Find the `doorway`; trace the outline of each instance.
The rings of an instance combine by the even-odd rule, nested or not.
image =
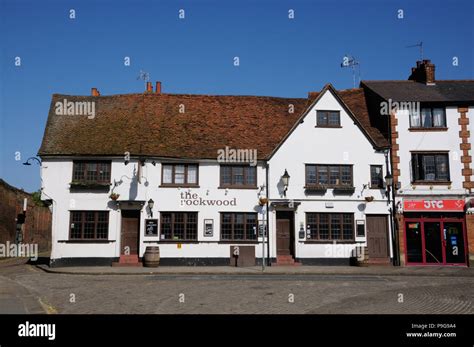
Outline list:
[[[295,252],[294,248],[295,244],[294,225],[294,211],[276,211],[276,222],[277,256],[288,256],[295,257]]]
[[[369,255],[369,260],[388,260],[389,258],[388,224],[387,217],[386,215],[366,215],[367,231],[367,244]]]
[[[464,265],[468,262],[466,258],[465,225],[464,220],[460,218],[431,217],[409,218],[405,218],[406,263],[413,265]]]
[[[140,217],[140,211],[136,210],[122,210],[121,217],[122,215],[121,232],[121,255],[138,255],[139,249],[139,239]]]

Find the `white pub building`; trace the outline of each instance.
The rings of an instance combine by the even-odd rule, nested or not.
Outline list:
[[[148,246],[159,246],[161,265],[226,265],[253,266],[264,261],[268,265],[346,265],[358,263],[388,264],[399,256],[394,209],[393,155],[389,133],[374,120],[368,96],[368,87],[337,91],[330,84],[304,98],[286,98],[251,96],[222,96],[169,94],[161,92],[161,84],[157,82],[155,90],[149,82],[145,93],[103,96],[93,87],[91,96],[53,95],[44,137],[39,153],[42,160],[42,199],[50,203],[53,214],[51,266],[90,265],[140,265]],[[396,170],[398,180],[406,178]],[[452,174],[462,169],[452,166]]]

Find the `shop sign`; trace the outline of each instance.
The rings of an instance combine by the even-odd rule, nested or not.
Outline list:
[[[404,211],[458,211],[463,212],[465,203],[464,200],[404,200]]]

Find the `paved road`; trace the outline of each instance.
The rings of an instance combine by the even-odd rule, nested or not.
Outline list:
[[[451,313],[474,314],[474,278],[462,277],[369,276],[357,276],[345,275],[335,276],[313,275],[294,276],[280,275],[265,276],[233,275],[177,275],[163,275],[143,276],[139,275],[107,276],[51,274],[29,265],[19,264],[7,266],[0,265],[0,313],[37,313],[41,312],[73,314],[78,313],[265,313],[314,313],[318,314],[349,313]]]

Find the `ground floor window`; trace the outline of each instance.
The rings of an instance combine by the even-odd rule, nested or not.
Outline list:
[[[354,214],[350,213],[306,213],[306,219],[307,237],[312,241],[349,241],[354,240]]]
[[[435,214],[417,214],[405,213],[405,224],[406,258],[408,264],[462,264],[466,263],[466,249],[465,228],[464,217],[454,214],[447,215]]]
[[[108,231],[109,211],[70,211],[70,240],[97,240],[108,239]]]
[[[229,240],[233,241],[238,240],[257,240],[257,213],[229,213],[221,213],[221,240]]]
[[[197,241],[197,236],[198,224],[197,220],[198,212],[161,212],[161,240],[182,241]]]

